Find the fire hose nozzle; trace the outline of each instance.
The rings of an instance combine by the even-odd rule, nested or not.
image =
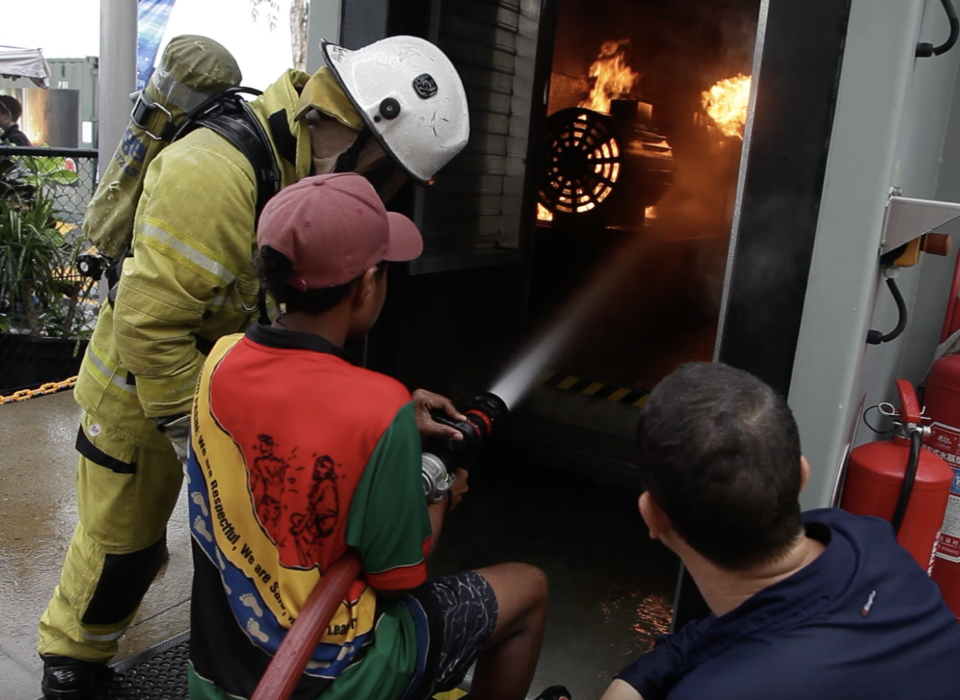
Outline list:
[[[443,411],[438,409],[430,413],[436,422],[455,428],[463,437],[462,441],[448,438],[442,440],[448,450],[455,452],[471,451],[482,445],[494,430],[495,426],[501,423],[509,412],[504,401],[493,393],[485,392],[463,402],[459,408],[466,418],[463,422],[452,418]]]
[[[442,438],[430,440],[425,447],[422,459],[422,472],[425,494],[429,498],[441,498],[453,481],[450,477],[457,466],[463,466],[464,460],[470,459],[504,420],[509,411],[505,402],[494,393],[486,392],[468,399],[458,407],[466,417],[465,421],[453,419],[441,409],[431,412],[432,418],[437,422],[455,429],[461,433],[463,439]]]

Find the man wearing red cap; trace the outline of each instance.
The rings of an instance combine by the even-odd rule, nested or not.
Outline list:
[[[421,474],[421,431],[411,395],[398,381],[354,365],[342,349],[347,339],[364,337],[376,321],[385,300],[387,263],[414,260],[422,251],[422,238],[409,218],[386,211],[372,186],[360,175],[336,174],[308,178],[282,191],[265,207],[258,232],[260,276],[283,311],[272,324],[220,339],[203,366],[193,411],[191,447],[187,469],[195,570],[193,590],[190,689],[193,700],[248,699],[308,597],[330,565],[352,547],[362,560],[362,571],[331,620],[294,693],[295,698],[390,700],[427,698],[456,686],[476,659],[471,698],[525,699],[540,652],[548,591],[544,574],[530,565],[503,564],[427,582],[426,558],[437,540],[446,512],[455,508],[467,489],[467,475],[461,468],[428,504]],[[540,697],[560,698],[566,693],[554,688]]]

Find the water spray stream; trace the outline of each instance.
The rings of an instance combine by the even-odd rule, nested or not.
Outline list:
[[[583,329],[593,313],[609,301],[628,279],[631,274],[640,271],[640,261],[649,246],[645,238],[638,236],[630,239],[614,250],[603,264],[599,265],[583,288],[562,306],[552,319],[534,338],[496,381],[490,391],[501,399],[512,410],[533,387],[542,373],[558,355],[574,341],[576,333]]]

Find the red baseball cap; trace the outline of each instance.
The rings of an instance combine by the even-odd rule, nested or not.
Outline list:
[[[294,271],[286,283],[301,290],[327,288],[343,285],[361,276],[366,270],[382,261],[400,262],[413,260],[423,252],[423,242],[420,232],[410,219],[400,214],[387,211],[373,187],[363,176],[352,173],[337,173],[309,177],[283,189],[267,203],[258,222],[258,246],[268,246],[281,253],[291,261]]]

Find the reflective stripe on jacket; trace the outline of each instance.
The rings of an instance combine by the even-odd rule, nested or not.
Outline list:
[[[133,257],[125,260],[114,306],[104,305],[79,375],[74,397],[85,410],[107,421],[134,412],[148,418],[189,412],[203,356],[197,348],[197,337],[212,343],[222,336],[243,330],[256,316],[259,285],[253,263],[257,245],[254,226],[257,185],[253,167],[241,152],[210,129],[199,129],[164,149],[149,167],[134,223]],[[266,128],[269,116],[284,109],[290,133],[296,138],[296,164],[281,157],[273,144],[284,187],[307,175],[311,168],[309,135],[305,123],[292,121],[298,102],[298,90],[310,76],[291,69],[250,105]],[[162,445],[165,437],[156,431],[137,429],[127,437],[140,445]]]

